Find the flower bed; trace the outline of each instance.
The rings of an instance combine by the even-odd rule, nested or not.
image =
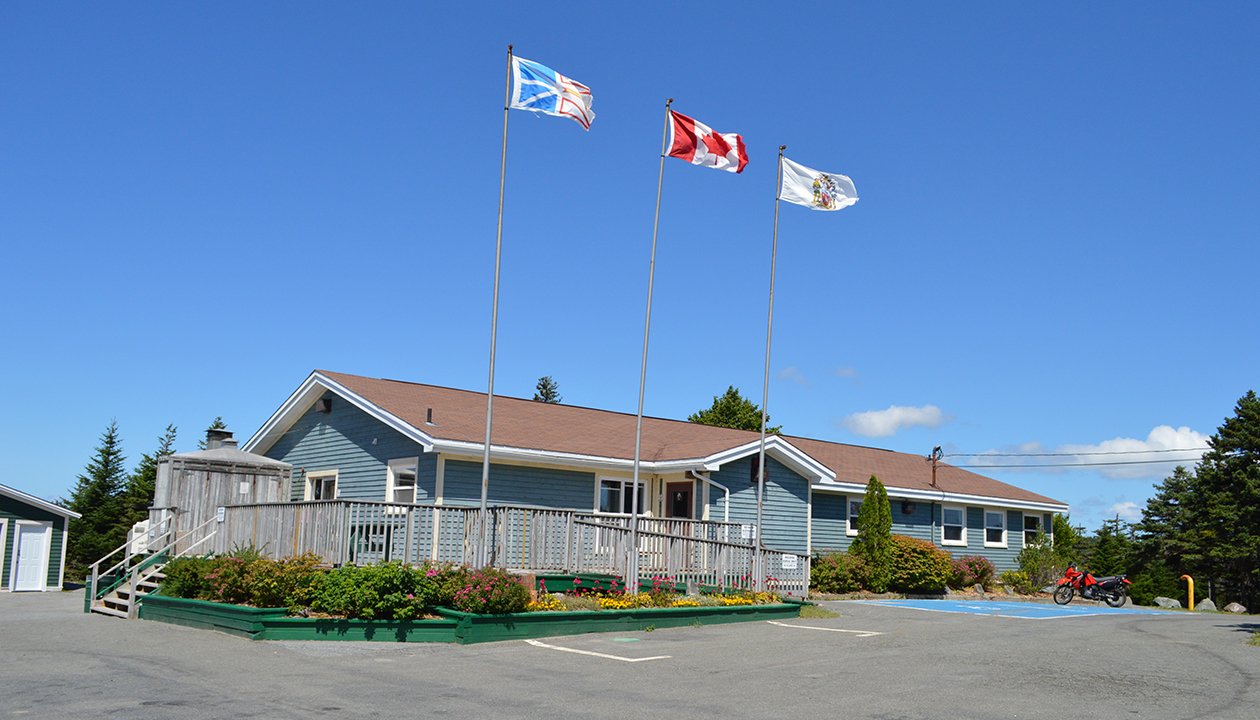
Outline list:
[[[457,566],[430,564],[411,566],[392,561],[361,567],[320,568],[314,555],[273,561],[248,548],[220,557],[175,559],[164,568],[166,576],[159,593],[141,601],[141,618],[218,630],[255,639],[371,640],[469,643],[520,638],[789,617],[799,614],[800,603],[784,603],[777,595],[744,590],[682,595],[682,588],[668,578],[653,578],[631,592],[612,576],[542,576],[537,578],[536,599],[521,577],[493,568],[474,570]],[[548,581],[566,591],[550,592]]]

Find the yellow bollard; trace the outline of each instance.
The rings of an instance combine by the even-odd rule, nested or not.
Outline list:
[[[1188,609],[1192,611],[1194,610],[1195,601],[1194,588],[1194,581],[1192,577],[1188,575],[1182,575],[1180,579],[1187,581],[1188,585]]]

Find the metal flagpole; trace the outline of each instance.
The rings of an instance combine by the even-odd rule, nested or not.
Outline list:
[[[758,460],[757,497],[755,533],[755,567],[754,580],[757,590],[765,590],[766,575],[761,531],[765,480],[765,458],[766,430],[768,415],[768,389],[770,370],[771,344],[773,316],[775,275],[777,255],[777,232],[780,198],[782,186],[782,169],[783,153],[787,146],[782,144],[779,148],[770,276],[767,330],[761,413],[760,443]]]
[[[655,260],[659,222],[659,212],[664,169],[670,126],[670,107],[674,98],[668,98],[665,107],[665,120],[662,144],[650,258],[644,337],[636,422],[635,447],[634,451],[629,553],[625,583],[633,592],[638,592],[639,572],[638,529],[641,447],[643,415],[644,393],[648,353]]]
[[[513,46],[508,44],[507,58],[500,184],[492,308],[486,416],[486,428],[484,445],[479,519],[480,533],[474,565],[479,568],[489,564],[488,495],[495,368],[497,321],[502,240],[503,212],[509,111],[511,96]]]

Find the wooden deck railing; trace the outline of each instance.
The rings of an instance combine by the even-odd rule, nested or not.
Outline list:
[[[214,553],[223,553],[250,545],[269,557],[282,558],[313,551],[328,565],[365,564],[386,560],[472,563],[480,533],[478,508],[341,500],[236,505],[222,508],[222,522],[211,523],[205,534],[214,533],[202,546]],[[490,565],[534,572],[597,572],[625,576],[631,551],[629,517],[524,506],[494,506],[489,511]],[[728,587],[746,587],[754,570],[754,547],[740,540],[740,524],[676,519],[640,518],[638,549],[641,578],[666,577],[676,582]],[[767,574],[775,578],[779,592],[802,597],[808,586],[809,558],[805,555],[766,551]],[[201,542],[207,538],[189,536],[180,542]]]

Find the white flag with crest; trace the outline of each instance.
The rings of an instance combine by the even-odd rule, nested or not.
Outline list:
[[[816,170],[799,164],[784,157],[782,182],[780,196],[782,200],[805,206],[815,210],[831,211],[843,209],[856,203],[858,199],[855,187],[851,179],[844,175]]]

